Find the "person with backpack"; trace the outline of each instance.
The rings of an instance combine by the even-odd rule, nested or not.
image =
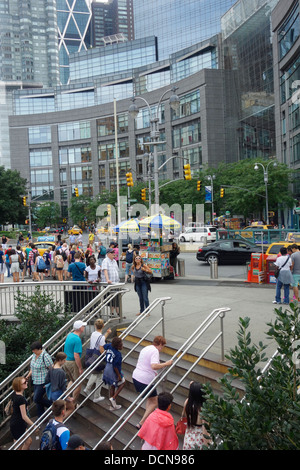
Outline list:
[[[39,281],[43,281],[44,280],[44,276],[46,269],[46,264],[44,259],[43,256],[38,253],[35,259],[36,273]]]
[[[125,283],[128,282],[129,272],[130,274],[130,268],[132,267],[133,259],[133,258],[136,254],[136,253],[131,244],[128,244],[128,249],[126,253],[126,262],[125,279]]]
[[[36,404],[38,416],[40,417],[44,412],[45,408],[51,407],[51,401],[47,397],[45,393],[45,379],[49,368],[53,366],[53,362],[51,357],[46,351],[43,347],[41,341],[37,341],[31,344],[32,357],[30,364],[30,370],[26,377],[27,379],[31,378],[34,386],[34,393],[33,400]]]
[[[100,240],[98,243],[98,249],[97,247],[98,255],[98,264],[101,268],[103,260],[105,259],[106,253],[106,248]]]
[[[19,260],[19,272],[21,276],[21,282],[24,282],[25,273],[26,269],[25,257],[20,245],[19,244],[16,248],[17,254],[18,252]]]
[[[57,275],[59,281],[63,281],[63,273],[64,261],[63,257],[59,248],[57,248],[54,253],[55,268]]]
[[[40,442],[40,450],[66,450],[70,436],[70,431],[63,422],[66,417],[66,404],[65,400],[60,399],[53,402],[52,407],[52,411],[55,419],[50,420],[46,426],[42,434]]]
[[[36,263],[35,265],[36,258],[38,255],[38,251],[33,243],[32,242],[31,247],[32,248],[29,252],[28,256],[31,273],[32,273],[33,281],[35,281],[35,282],[39,280],[39,277],[36,270]]]

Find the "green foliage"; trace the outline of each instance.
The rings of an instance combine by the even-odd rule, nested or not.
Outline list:
[[[252,344],[251,335],[248,330],[250,318],[240,319],[238,335],[238,344],[227,357],[232,362],[233,366],[229,373],[220,381],[223,393],[222,397],[214,395],[210,386],[205,386],[207,394],[207,400],[203,408],[203,415],[209,424],[209,430],[212,440],[210,449],[227,450],[293,450],[300,449],[300,396],[296,393],[300,382],[300,373],[295,360],[294,349],[295,343],[300,337],[300,309],[298,305],[291,303],[289,310],[276,309],[276,318],[274,322],[269,324],[268,337],[278,345],[278,353],[272,362],[266,373],[262,374],[260,365],[266,362],[265,347],[262,343],[258,345]],[[246,391],[243,400],[233,384],[237,377],[242,383]]]
[[[53,227],[59,224],[60,218],[60,207],[58,203],[54,202],[45,202],[42,204],[40,204],[34,208],[33,213],[34,222],[40,227],[45,228],[43,227],[49,226]]]
[[[6,169],[2,166],[0,166],[0,226],[10,222],[12,224],[17,223],[23,224],[27,214],[27,208],[22,205],[22,196],[26,196],[26,179],[22,178],[19,172],[15,170]]]
[[[31,355],[30,345],[35,341],[40,341],[44,343],[64,325],[71,317],[69,313],[65,309],[61,302],[53,300],[53,296],[41,291],[40,287],[37,286],[33,295],[29,296],[18,291],[15,297],[17,302],[15,315],[18,319],[19,323],[8,324],[3,320],[0,321],[0,339],[6,344],[6,364],[1,366],[0,375],[0,382],[11,373],[25,360]]]

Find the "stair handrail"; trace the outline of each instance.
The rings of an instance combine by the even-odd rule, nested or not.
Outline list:
[[[8,450],[15,450],[21,446],[29,436],[30,436],[38,429],[40,425],[44,423],[49,416],[52,414],[51,405],[34,423],[33,425],[29,427],[21,437],[16,441],[13,444]],[[74,391],[89,375],[95,368],[99,364],[104,360],[105,353],[103,353],[87,368],[84,371],[63,394],[58,399],[64,399]],[[165,297],[161,298],[156,298],[132,323],[136,326],[140,324],[148,315],[155,308],[161,303],[164,305],[167,300],[171,300],[171,297]],[[129,335],[133,329],[130,324],[122,333],[120,336],[123,338]],[[68,417],[65,421],[67,421],[79,408],[78,406]],[[157,325],[164,320],[163,315],[156,323]],[[79,406],[83,404],[88,398],[87,396],[79,405]],[[154,329],[151,327],[151,331]],[[100,387],[100,383],[97,388]],[[72,321],[74,322],[74,317]]]
[[[70,327],[72,327],[74,322],[84,316],[87,311],[96,304],[96,308],[99,307],[100,309],[108,303],[117,295],[122,292],[112,292],[113,297],[108,299],[108,301],[104,298],[105,302],[103,306],[99,306],[98,302],[101,298],[106,296],[111,289],[112,291],[121,286],[124,286],[124,283],[120,284],[114,284],[108,285],[93,299],[89,303],[85,305],[83,309],[74,316],[59,330],[50,338],[43,344],[43,348],[47,348],[65,331],[69,330]],[[5,379],[0,384],[0,390],[12,379],[17,376],[16,374],[23,370],[30,363],[32,356],[31,356],[26,360],[12,373]],[[128,292],[128,289],[125,290]]]
[[[214,309],[176,352],[172,357],[172,361],[179,353],[179,356],[168,369],[159,374],[148,384],[147,388],[149,388],[148,392],[144,395],[145,392],[140,393],[132,403],[116,421],[111,427],[97,443],[93,448],[94,451],[100,443],[106,439],[109,441],[122,429],[125,424],[154,390],[165,378],[172,370],[182,358],[195,343],[218,317],[221,318],[221,323],[226,313],[227,312],[232,310],[228,307],[224,307],[222,308]],[[220,337],[222,338],[224,333],[222,327],[222,331],[217,336],[213,343],[214,344]],[[138,433],[138,431],[124,448],[125,450],[136,437]],[[196,367],[198,360],[192,366]],[[205,355],[212,345],[212,344],[205,352]],[[115,432],[111,433],[115,428]]]

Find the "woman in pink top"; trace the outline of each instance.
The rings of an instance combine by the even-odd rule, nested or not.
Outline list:
[[[170,366],[174,362],[170,360],[164,363],[160,363],[159,353],[162,351],[166,343],[166,339],[161,336],[156,336],[153,341],[152,345],[147,346],[141,350],[136,367],[133,372],[132,376],[134,385],[137,392],[140,393],[144,392],[142,396],[146,395],[153,385],[148,386],[157,375],[157,370]],[[144,414],[137,426],[139,430],[149,415],[157,406],[157,392],[155,388],[148,397],[146,403],[146,409]]]

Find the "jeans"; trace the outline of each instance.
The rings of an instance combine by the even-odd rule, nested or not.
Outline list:
[[[148,286],[147,282],[143,280],[140,280],[136,283],[135,288],[136,286],[136,291],[139,297],[140,307],[140,313],[141,313],[149,306],[148,291]]]
[[[34,392],[33,401],[36,403],[38,416],[40,417],[44,412],[44,408],[48,408],[52,403],[47,397],[45,393],[45,389],[44,384],[40,384],[36,385],[35,383],[34,388]]]
[[[276,302],[281,303],[281,288],[284,287],[284,298],[283,302],[286,304],[290,303],[289,302],[289,295],[290,285],[288,284],[284,284],[278,279],[277,278],[276,289],[276,293],[275,298]]]
[[[6,263],[7,273],[7,277],[10,277],[11,275],[10,271],[11,265],[11,264],[6,262],[5,265]]]

